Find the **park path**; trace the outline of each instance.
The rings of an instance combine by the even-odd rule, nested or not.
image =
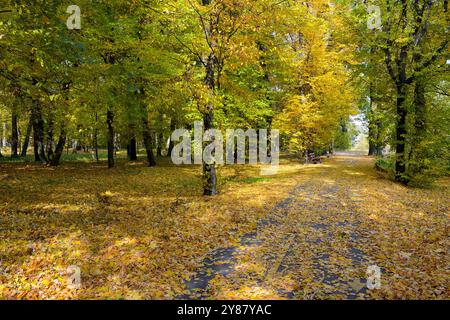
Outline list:
[[[342,154],[318,166],[319,170],[309,173],[307,179],[293,188],[285,199],[277,204],[264,219],[259,220],[256,231],[244,235],[240,241],[240,246],[216,249],[205,256],[200,267],[193,278],[185,282],[186,294],[178,298],[192,298],[197,299],[242,297],[247,298],[326,299],[355,299],[367,297],[365,273],[369,264],[364,253],[365,238],[364,233],[360,228],[360,197],[359,176],[363,174],[358,169],[361,159],[351,154]]]

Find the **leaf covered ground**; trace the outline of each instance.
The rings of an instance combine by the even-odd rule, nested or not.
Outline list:
[[[449,271],[448,248],[449,178],[443,179],[427,190],[407,188],[387,180],[373,169],[373,158],[342,155],[326,161],[321,165],[302,165],[293,160],[283,159],[277,176],[261,177],[257,166],[233,166],[220,168],[220,195],[216,197],[201,197],[201,169],[196,166],[175,167],[164,161],[156,168],[148,168],[142,163],[119,162],[116,168],[107,170],[103,164],[71,162],[54,169],[31,163],[0,163],[0,299],[173,299],[192,293],[196,297],[236,299],[241,298],[345,299],[352,298],[423,299],[450,298],[448,287]],[[221,248],[235,248],[229,270],[225,273],[212,274],[205,288],[194,294],[185,285],[201,271],[205,256]],[[382,268],[381,289],[366,290],[366,270],[370,264]],[[81,268],[81,289],[67,287],[67,268],[73,264]],[[250,244],[241,241],[248,234],[254,234]]]

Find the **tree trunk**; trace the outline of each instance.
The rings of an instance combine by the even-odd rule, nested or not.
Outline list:
[[[39,146],[38,141],[36,135],[36,134],[33,129],[33,144],[34,156],[35,162],[40,162],[41,160],[39,156]]]
[[[21,157],[26,157],[27,151],[29,144],[32,127],[33,125],[33,120],[31,115],[27,127],[26,136],[25,134],[23,145],[22,143]]]
[[[426,118],[427,118],[426,102],[425,93],[425,87],[422,80],[418,79],[415,84],[414,99],[415,122],[414,123],[415,134],[412,140],[412,151],[416,148],[423,138],[426,132],[427,128]]]
[[[50,166],[58,166],[66,143],[67,135],[66,126],[67,128],[67,124],[64,120],[62,123],[58,141],[55,147],[55,149],[53,152],[53,120],[50,121],[50,129],[48,135],[50,141],[48,149],[52,156],[50,160]],[[71,82],[63,83],[62,89],[65,94],[65,98],[66,102],[64,106],[69,107],[69,99],[68,95],[70,87]]]
[[[18,156],[18,145],[19,139],[18,134],[17,115],[16,111],[14,110],[12,113],[12,127],[11,125],[12,132],[11,151],[11,157],[13,158],[17,158]]]
[[[427,157],[426,151],[421,144],[424,139],[426,135],[427,129],[427,113],[425,91],[425,86],[423,80],[419,78],[415,84],[414,97],[414,101],[413,105],[414,109],[414,132],[411,136],[411,144],[410,151],[408,159],[412,161],[408,169],[408,174],[413,175],[423,170],[423,165],[417,161],[420,159],[426,159]]]
[[[35,162],[48,162],[45,155],[44,144],[44,123],[42,117],[39,101],[35,100],[33,102],[32,116],[33,120],[33,134],[34,146]]]
[[[368,156],[372,156],[376,154],[376,138],[377,134],[375,130],[374,122],[373,97],[372,91],[373,91],[372,87],[372,83],[370,83],[369,90],[369,101],[368,120],[369,124],[368,128],[369,130],[368,135],[369,149]]]
[[[375,129],[372,124],[369,124],[369,150],[368,154],[369,156],[373,156],[376,155],[377,151],[376,145],[375,141],[376,137]]]
[[[136,161],[137,159],[137,145],[136,138],[134,137],[130,139],[129,148],[128,146],[129,156],[129,160],[132,161]]]
[[[53,129],[54,123],[52,119],[50,118],[48,121],[47,131],[47,135],[46,152],[47,158],[50,163],[53,158],[54,154],[53,145],[54,144]]]
[[[50,129],[48,135],[50,143],[48,149],[50,153],[51,151],[52,156],[50,160],[50,166],[58,166],[66,143],[67,135],[66,129],[67,124],[63,121],[60,132],[57,144],[53,152],[53,121],[50,121]],[[69,105],[69,101],[68,94],[70,86],[70,83],[65,83],[62,88],[66,95],[66,107],[70,106]]]
[[[157,148],[157,157],[162,157],[162,148],[164,137],[163,139],[163,134],[161,131],[158,135]]]
[[[376,142],[375,144],[376,156],[380,156],[384,155],[382,153],[383,148],[382,133],[381,128],[382,130],[382,124],[380,120],[376,120],[378,121],[375,121],[376,133]]]
[[[114,167],[114,129],[113,127],[114,115],[111,109],[108,109],[107,114],[108,137],[107,140],[108,160],[108,168],[110,168]]]
[[[369,149],[368,156],[372,156],[376,155],[377,151],[377,128],[375,123],[374,122],[374,112],[372,108],[372,97],[370,97],[370,101],[369,120],[368,130],[369,129],[368,135]]]
[[[53,157],[50,162],[50,165],[53,166],[58,166],[63,152],[66,141],[66,133],[64,129],[63,128],[60,134],[58,142],[55,149]]]
[[[404,184],[408,184],[408,180],[406,176],[406,161],[405,157],[406,139],[407,132],[406,127],[406,119],[407,115],[406,104],[406,90],[405,85],[401,84],[397,84],[397,94],[396,111],[397,115],[396,134],[396,148],[395,171],[395,180]]]
[[[96,162],[99,162],[98,149],[98,135],[96,127],[94,130],[94,149]]]
[[[203,194],[210,196],[217,194],[217,180],[215,164],[207,164],[203,161]],[[212,52],[209,57],[206,66],[206,70],[205,83],[210,90],[214,91],[215,88],[214,55]],[[213,128],[213,124],[214,118],[213,110],[214,106],[210,102],[206,110],[203,114],[203,119],[205,131]]]
[[[96,111],[95,115],[95,119],[94,136],[93,141],[95,153],[96,162],[99,162],[98,149],[98,131],[97,127],[98,119],[98,115]]]
[[[217,194],[217,180],[215,164],[207,164],[203,161],[203,195],[211,196]],[[213,117],[212,108],[210,108],[210,112],[204,114],[203,118],[205,131],[213,128]]]
[[[149,168],[150,167],[152,167],[156,165],[156,161],[153,152],[153,143],[152,136],[150,131],[148,122],[147,118],[147,114],[145,111],[142,119],[143,131],[143,136],[144,144],[146,151],[147,159]]]

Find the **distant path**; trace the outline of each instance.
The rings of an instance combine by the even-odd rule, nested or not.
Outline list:
[[[256,295],[264,297],[264,292],[273,297],[296,299],[331,298],[352,299],[365,297],[365,271],[368,265],[365,259],[363,237],[359,228],[359,200],[360,192],[358,184],[351,173],[357,173],[355,166],[361,160],[353,153],[342,153],[330,162],[334,165],[318,165],[319,170],[310,174],[306,182],[297,185],[264,219],[260,220],[256,231],[243,236],[239,247],[217,249],[207,254],[193,279],[186,282],[187,293],[179,298],[209,298],[224,295],[241,290],[254,290]]]

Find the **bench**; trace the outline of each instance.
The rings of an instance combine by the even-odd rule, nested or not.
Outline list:
[[[316,164],[322,163],[322,160],[320,156],[317,156],[313,153],[307,153],[307,163],[311,163]]]

